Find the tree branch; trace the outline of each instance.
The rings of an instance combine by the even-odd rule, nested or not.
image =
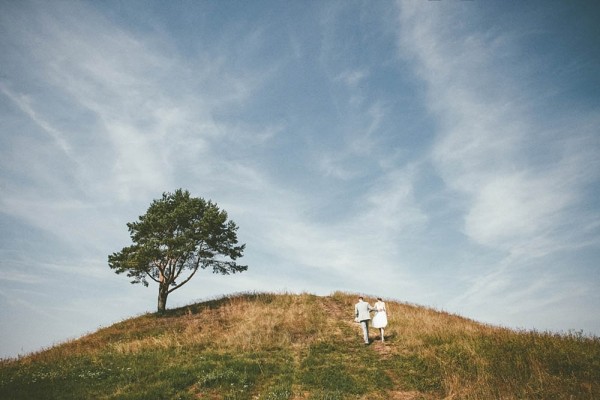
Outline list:
[[[170,289],[168,292],[169,293],[170,293],[175,290],[182,286],[186,283],[192,278],[199,268],[199,265],[198,262],[196,266],[190,275],[184,281]]]
[[[154,281],[158,283],[160,283],[159,279],[156,278],[151,275],[150,272],[146,271],[145,270],[146,275],[152,279]]]

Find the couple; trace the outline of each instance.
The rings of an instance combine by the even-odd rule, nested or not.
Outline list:
[[[371,319],[370,312],[375,311],[377,312],[372,321],[373,328],[380,328],[380,333],[381,341],[384,342],[384,329],[387,325],[387,318],[386,305],[379,296],[373,308],[368,302],[365,302],[363,296],[359,296],[359,302],[355,306],[355,321],[360,323],[363,331],[363,335],[365,344],[369,345],[369,322]]]

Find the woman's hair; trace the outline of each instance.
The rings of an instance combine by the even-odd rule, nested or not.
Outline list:
[[[377,297],[377,300],[382,301],[382,298],[381,297]]]

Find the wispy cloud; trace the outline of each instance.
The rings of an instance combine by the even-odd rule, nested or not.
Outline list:
[[[598,114],[569,107],[552,108],[545,94],[548,90],[523,81],[530,69],[526,61],[516,56],[515,30],[505,37],[501,31],[481,31],[457,20],[468,21],[473,9],[458,3],[431,2],[426,5],[398,1],[400,13],[399,46],[403,59],[411,61],[416,75],[426,84],[427,106],[437,122],[438,132],[429,157],[447,188],[461,197],[461,230],[471,242],[481,247],[482,259],[460,269],[458,275],[465,286],[463,292],[448,299],[446,306],[487,321],[492,314],[496,320],[509,320],[526,327],[546,325],[544,310],[559,306],[570,310],[570,325],[584,320],[594,305],[590,303],[580,304],[582,298],[589,295],[596,282],[574,283],[565,278],[574,266],[568,259],[549,258],[599,246],[598,216],[584,205],[591,201],[589,190],[599,179],[597,128],[591,128],[598,120]]]
[[[418,178],[418,165],[409,165],[401,170],[397,169],[383,175],[381,179],[371,188],[366,196],[366,203],[370,206],[364,215],[362,224],[375,226],[379,229],[385,229],[388,237],[394,237],[394,232],[398,233],[410,228],[411,235],[415,235],[425,227],[428,218],[415,197],[414,186]]]
[[[580,204],[583,193],[583,185],[591,183],[589,179],[581,180],[590,162],[597,164],[591,156],[581,157],[581,150],[586,151],[584,142],[597,148],[597,143],[590,143],[590,132],[563,132],[560,143],[555,143],[553,135],[543,134],[547,128],[537,116],[532,116],[526,111],[533,109],[532,101],[544,101],[544,98],[527,97],[520,88],[519,64],[512,69],[495,67],[498,54],[510,54],[512,42],[501,36],[465,35],[461,28],[454,28],[456,18],[462,18],[472,10],[459,5],[448,6],[437,3],[422,7],[400,2],[400,49],[415,60],[415,71],[427,83],[427,96],[431,112],[437,116],[440,129],[432,154],[432,159],[446,184],[468,199],[468,205],[464,212],[464,231],[474,242],[511,252],[521,249],[523,241],[533,238],[546,238],[544,249],[537,240],[536,252],[541,256],[551,253],[562,243],[568,226],[570,230],[577,229],[567,223],[575,216],[572,209]],[[571,110],[561,110],[568,120],[594,118],[593,115],[583,115]],[[547,115],[541,118],[561,120],[555,116]],[[566,145],[563,151],[556,151],[556,147]]]
[[[246,99],[257,82],[257,75],[246,74],[248,80],[227,72],[227,59],[222,57],[210,58],[210,54],[199,54],[200,60],[181,59],[166,42],[149,35],[143,37],[119,28],[84,4],[70,5],[67,12],[59,12],[67,5],[61,4],[51,9],[39,8],[29,17],[34,21],[17,28],[14,22],[7,22],[14,30],[13,42],[28,50],[29,69],[24,72],[30,76],[42,76],[46,82],[36,88],[2,84],[2,93],[12,101],[32,120],[51,136],[62,151],[69,153],[75,162],[67,174],[50,156],[20,167],[28,171],[34,180],[43,181],[44,177],[32,169],[38,164],[45,164],[39,171],[53,171],[57,179],[72,179],[63,183],[70,187],[69,194],[87,202],[102,202],[112,197],[124,202],[155,195],[170,187],[175,180],[173,171],[188,167],[190,177],[197,176],[196,171],[215,169],[211,166],[218,157],[211,150],[211,145],[223,140],[225,134],[236,135],[212,115],[218,108]],[[5,191],[4,200],[14,206],[6,208],[23,217],[28,210],[16,211],[23,204],[16,189]],[[64,193],[49,188],[45,198],[37,203],[40,208],[64,198]],[[49,96],[63,99],[55,105],[40,100]],[[43,93],[35,100],[28,100],[30,90]],[[13,154],[26,153],[26,148],[13,148]],[[30,213],[32,223],[37,217]]]
[[[4,84],[0,81],[0,92],[12,101],[25,114],[54,140],[57,146],[63,151],[65,155],[70,156],[71,151],[71,147],[60,131],[56,129],[47,121],[40,117],[31,104],[28,96],[15,94]]]
[[[355,87],[361,83],[364,79],[368,77],[369,73],[367,70],[346,70],[339,74],[335,79],[336,81],[340,81],[350,87]]]

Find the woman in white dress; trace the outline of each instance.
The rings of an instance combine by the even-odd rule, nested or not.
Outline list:
[[[387,325],[387,312],[385,303],[382,300],[382,298],[378,297],[376,302],[374,306],[376,313],[372,320],[372,327],[380,329],[380,333],[381,341],[384,342],[384,329]]]

